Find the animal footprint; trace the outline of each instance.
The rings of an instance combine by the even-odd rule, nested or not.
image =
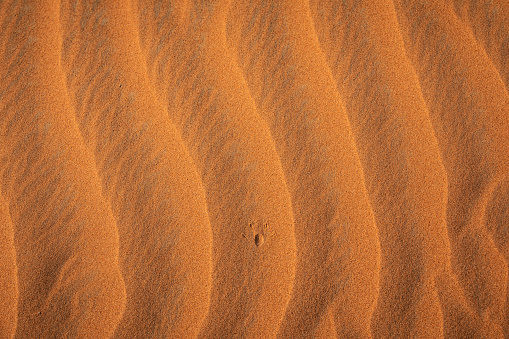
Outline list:
[[[258,247],[262,246],[265,243],[267,234],[268,224],[264,222],[263,229],[259,232],[254,228],[253,223],[250,223],[249,225],[255,245]],[[244,238],[248,239],[248,237],[245,233],[241,233]]]

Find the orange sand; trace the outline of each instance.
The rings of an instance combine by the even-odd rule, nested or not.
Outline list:
[[[0,338],[509,338],[509,3],[504,0],[461,1],[457,0],[108,0],[104,1],[0,0]]]

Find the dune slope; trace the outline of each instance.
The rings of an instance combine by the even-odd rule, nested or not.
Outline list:
[[[1,52],[0,76],[4,85],[0,99],[0,143],[2,147],[2,159],[0,169],[2,181],[1,189],[13,224],[18,278],[18,321],[15,338],[54,337],[107,337],[112,334],[124,311],[125,288],[118,264],[118,232],[110,207],[100,194],[100,186],[94,161],[83,145],[66,92],[63,74],[59,66],[58,1],[2,2],[2,23],[6,29],[1,31],[3,44]]]
[[[486,207],[494,189],[507,174],[509,167],[508,127],[509,97],[501,77],[485,52],[472,33],[455,14],[451,5],[435,1],[426,3],[399,1],[396,6],[409,58],[413,63],[420,79],[423,94],[429,108],[430,116],[435,129],[449,179],[447,218],[452,251],[453,265],[470,304],[489,329],[492,336],[502,336],[502,328],[506,327],[505,305],[507,282],[507,261],[497,247],[485,224]],[[416,36],[426,34],[428,43],[424,44]]]
[[[295,246],[294,223],[289,194],[278,156],[268,128],[259,115],[241,73],[226,46],[225,23],[229,1],[185,1],[172,3],[152,2],[150,6],[140,0],[138,7],[141,45],[144,49],[151,79],[161,98],[167,105],[168,115],[178,128],[200,173],[205,190],[213,237],[213,285],[209,316],[199,337],[273,337],[278,329],[286,309],[294,281],[295,261]]]
[[[17,327],[17,321],[18,285],[17,275],[16,252],[14,240],[14,230],[6,201],[0,195],[0,268],[1,272],[0,281],[0,336],[4,338],[13,338]]]
[[[322,316],[326,318],[329,308],[333,314],[335,330],[341,336],[368,337],[370,320],[378,291],[379,251],[378,236],[364,184],[363,173],[343,106],[315,36],[305,2],[268,3],[263,1],[238,1],[230,13],[228,24],[229,43],[237,58],[258,108],[270,128],[283,164],[291,195],[296,224],[298,259],[295,287],[287,313],[279,333],[280,337],[312,336]]]
[[[78,2],[74,5],[63,5],[60,12],[63,32],[62,66],[66,73],[67,84],[85,144],[94,154],[102,184],[102,194],[110,201],[120,234],[120,262],[127,289],[127,304],[124,316],[116,331],[115,337],[160,337],[168,333],[184,338],[196,336],[208,312],[212,277],[212,237],[203,188],[193,163],[175,127],[169,120],[163,105],[158,101],[148,79],[144,61],[139,44],[130,6],[124,3],[101,3]]]
[[[446,221],[446,208],[448,187],[447,176],[426,104],[422,95],[419,80],[406,53],[394,7],[392,1],[380,1],[376,3],[368,1],[347,2],[311,0],[311,10],[318,35],[343,98],[353,127],[366,178],[368,188],[381,237],[383,258],[381,294],[373,329],[376,337],[382,337],[388,332],[398,332],[407,337],[442,337],[442,317],[449,318],[447,311],[448,306],[443,309],[437,288],[447,289],[457,307],[470,313],[450,267],[451,252]]]

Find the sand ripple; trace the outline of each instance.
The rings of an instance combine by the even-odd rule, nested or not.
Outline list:
[[[509,250],[509,5],[503,0],[458,1],[360,0],[147,0],[113,1],[3,0],[0,9],[0,338],[503,338],[509,336],[508,266]]]

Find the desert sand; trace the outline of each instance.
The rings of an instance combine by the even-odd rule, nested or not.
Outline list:
[[[0,338],[505,338],[509,338],[509,3],[505,0],[108,0],[102,1],[0,0]]]

